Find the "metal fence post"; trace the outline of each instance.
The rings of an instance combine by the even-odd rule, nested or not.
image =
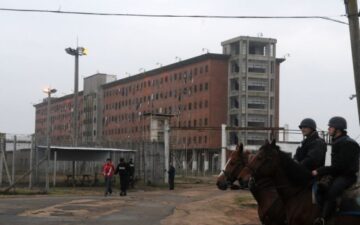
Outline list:
[[[4,142],[3,134],[0,134],[0,187],[2,186],[3,170],[3,162],[4,158],[5,158],[3,154]]]
[[[32,135],[31,138],[30,156],[29,157],[29,170],[32,171],[33,168],[33,156],[34,150],[33,152],[34,148],[34,135]],[[32,181],[33,177],[32,175],[33,173],[32,172],[29,175],[29,189],[32,189]]]
[[[13,185],[15,181],[15,156],[17,141],[17,137],[18,136],[14,135],[14,139],[13,144],[14,144],[12,155],[12,176],[11,185]]]

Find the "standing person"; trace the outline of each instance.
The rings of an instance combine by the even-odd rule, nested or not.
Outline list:
[[[134,184],[135,180],[134,181],[135,170],[135,166],[132,159],[130,159],[128,164],[129,166],[129,186],[130,188],[134,188]]]
[[[108,194],[111,195],[112,193],[112,179],[114,172],[115,169],[110,158],[108,158],[103,166],[103,169],[102,169],[105,181],[105,194],[103,195],[107,196]]]
[[[307,170],[311,172],[311,171],[316,169],[325,165],[325,161],[327,146],[324,140],[320,138],[316,129],[316,123],[313,119],[309,118],[304,118],[301,122],[299,126],[300,129],[304,138],[300,145],[297,149],[294,158],[300,165],[304,166]]]
[[[175,168],[171,163],[169,169],[168,174],[169,190],[174,190],[174,184],[175,172]]]
[[[128,165],[124,160],[124,158],[120,158],[119,163],[116,168],[115,173],[115,174],[119,174],[120,180],[120,196],[125,196],[127,195],[128,179],[128,172],[129,170]]]
[[[314,225],[324,225],[332,215],[336,208],[336,198],[340,196],[345,189],[349,187],[357,181],[357,174],[359,170],[359,160],[360,148],[357,142],[349,137],[347,134],[347,121],[342,117],[335,116],[330,119],[328,125],[328,132],[332,139],[331,165],[322,167],[312,171],[312,176],[318,176],[329,175],[332,177],[332,181],[329,185],[325,193],[325,201],[322,210],[321,217],[315,219]]]

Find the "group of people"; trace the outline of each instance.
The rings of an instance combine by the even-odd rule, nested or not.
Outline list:
[[[331,118],[328,123],[328,133],[331,138],[331,144],[332,148],[331,153],[331,165],[325,167],[325,159],[327,148],[325,141],[321,138],[316,130],[316,123],[313,119],[309,118],[302,120],[299,126],[304,138],[297,150],[294,156],[294,160],[304,167],[314,177],[318,180],[322,202],[320,202],[321,206],[321,216],[315,219],[314,225],[325,225],[335,210],[336,208],[336,198],[340,196],[345,189],[356,183],[359,169],[359,160],[360,148],[358,143],[347,135],[347,121],[342,117],[337,116]]]
[[[105,181],[105,196],[111,195],[113,191],[112,190],[112,182],[114,174],[118,174],[120,179],[120,196],[126,196],[128,187],[134,188],[134,175],[135,171],[134,162],[130,158],[129,162],[125,162],[124,158],[120,158],[118,165],[115,168],[111,160],[112,159],[108,158],[103,166],[103,169],[102,169]]]

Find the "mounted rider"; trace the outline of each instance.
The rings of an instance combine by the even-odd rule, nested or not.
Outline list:
[[[304,137],[304,139],[300,145],[297,149],[294,158],[297,162],[308,170],[311,171],[325,165],[325,160],[327,148],[325,141],[321,138],[316,130],[316,122],[310,118],[306,118],[301,121],[299,127]]]
[[[336,208],[336,198],[340,196],[345,189],[349,187],[357,181],[357,179],[359,168],[359,160],[360,148],[358,143],[347,135],[347,121],[342,117],[337,116],[330,119],[328,125],[329,126],[328,130],[329,134],[332,138],[331,166],[324,166],[312,171],[312,176],[317,176],[332,175],[332,181],[326,191],[325,196],[325,201],[322,210],[321,216],[315,220],[314,224],[319,225],[324,225]]]

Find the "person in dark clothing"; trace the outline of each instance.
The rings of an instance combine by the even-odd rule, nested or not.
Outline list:
[[[300,145],[297,149],[294,158],[297,162],[311,172],[311,171],[316,169],[325,165],[325,160],[327,148],[325,141],[321,138],[320,138],[316,129],[316,124],[314,120],[310,118],[306,118],[301,121],[299,127],[304,137],[304,139]]]
[[[106,185],[105,192],[105,196],[113,194],[112,193],[112,179],[114,172],[115,169],[110,158],[109,157],[106,161],[106,163],[104,164],[102,169],[105,181],[105,187]]]
[[[168,174],[169,190],[174,190],[174,184],[175,174],[176,170],[175,172],[175,167],[171,164],[169,168]]]
[[[129,168],[128,164],[124,161],[124,158],[120,158],[119,163],[116,168],[115,173],[115,174],[119,174],[120,180],[120,196],[125,196],[127,195],[128,181],[129,172]]]
[[[356,182],[359,169],[359,160],[360,148],[358,143],[347,135],[347,124],[345,119],[339,116],[330,118],[328,125],[329,126],[328,131],[332,139],[331,165],[322,167],[312,171],[312,176],[317,176],[332,175],[332,180],[325,194],[325,201],[322,210],[321,217],[315,219],[314,225],[324,225],[332,215],[336,208],[336,198],[340,196],[344,190]]]
[[[135,170],[135,166],[132,159],[130,159],[128,164],[129,166],[129,186],[130,188],[134,188],[134,184],[135,180],[134,181]]]

